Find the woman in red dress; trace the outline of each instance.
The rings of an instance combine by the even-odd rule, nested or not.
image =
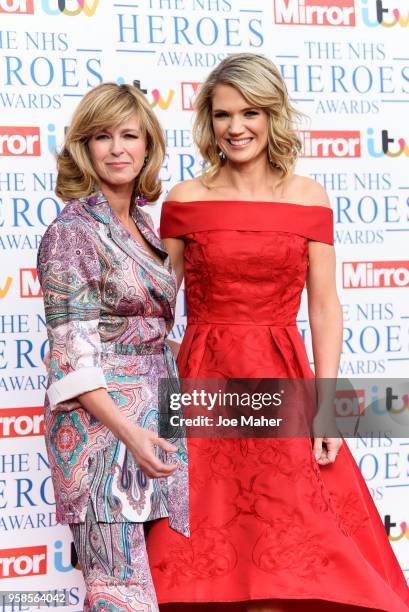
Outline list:
[[[292,173],[301,145],[294,128],[294,116],[283,80],[275,66],[266,58],[250,54],[235,54],[223,60],[202,86],[196,101],[195,140],[208,167],[202,177],[174,187],[163,205],[161,231],[181,284],[185,277],[188,323],[178,359],[180,377],[201,378],[337,378],[342,336],[342,315],[335,284],[332,214],[325,191],[316,182]],[[186,539],[172,531],[164,520],[153,525],[148,540],[150,560],[159,601],[165,610],[330,611],[363,609],[402,612],[409,609],[408,589],[370,494],[347,445],[339,438],[322,438],[202,440],[189,440],[191,539]],[[309,320],[312,334],[315,375],[311,370],[302,339],[297,329],[296,319],[305,282],[307,283]]]

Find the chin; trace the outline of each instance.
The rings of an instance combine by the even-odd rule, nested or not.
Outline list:
[[[231,155],[226,158],[230,161],[230,162],[239,164],[249,162],[254,160],[256,156],[252,155],[239,155],[235,154],[237,155]]]

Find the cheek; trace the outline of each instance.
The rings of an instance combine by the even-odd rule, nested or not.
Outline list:
[[[135,160],[135,161],[139,162],[141,159],[143,163],[146,151],[146,147],[144,142],[142,141],[137,141],[133,143],[132,143],[128,149],[129,151],[132,155]]]
[[[264,120],[260,121],[259,128],[259,132],[264,136],[266,141],[267,141],[268,137],[268,124],[265,118]]]
[[[213,132],[216,139],[217,139],[223,134],[224,130],[223,123],[219,121],[214,121],[212,122]]]
[[[91,161],[93,165],[97,164],[100,161],[104,154],[103,147],[102,143],[99,142],[89,143],[89,152]]]

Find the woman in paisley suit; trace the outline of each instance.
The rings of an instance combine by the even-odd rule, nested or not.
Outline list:
[[[69,524],[86,583],[87,594],[83,610],[137,611],[153,612],[158,609],[145,549],[144,523],[167,516],[171,527],[183,535],[188,535],[187,469],[184,443],[178,439],[174,445],[158,437],[158,381],[176,373],[173,358],[164,339],[173,322],[176,290],[174,274],[167,254],[153,230],[150,218],[138,205],[157,200],[160,193],[158,175],[165,149],[163,133],[157,119],[141,92],[132,86],[104,83],[88,92],[75,112],[59,157],[56,194],[68,203],[47,230],[39,248],[38,269],[43,292],[50,351],[50,369],[45,411],[46,442],[52,473],[59,522]]]

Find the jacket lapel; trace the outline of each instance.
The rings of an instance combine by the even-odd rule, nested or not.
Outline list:
[[[135,206],[132,215],[138,228],[147,241],[157,250],[167,257],[167,251],[165,250],[161,241],[154,231],[150,223],[146,218],[145,214],[142,212],[138,206]]]
[[[152,228],[150,218],[141,211],[139,207],[135,205],[132,215],[138,228],[147,241],[157,250],[163,255],[163,263],[158,263],[146,250],[123,226],[112,210],[106,198],[102,192],[87,197],[80,200],[86,211],[98,221],[107,227],[107,231],[108,235],[122,251],[150,273],[162,287],[166,287],[166,294],[168,290],[169,275],[173,276],[174,272],[171,266],[170,257]]]
[[[176,299],[176,283],[175,274],[171,264],[170,257],[152,228],[150,222],[150,218],[135,206],[132,215],[140,231],[148,242],[163,255],[163,263],[157,262],[135,238],[127,231],[113,212],[103,193],[99,192],[86,198],[82,198],[80,201],[86,211],[99,222],[105,226],[108,237],[128,256],[132,259],[147,272],[154,283],[160,288],[163,298],[168,302],[171,315],[169,322],[173,323],[173,316]]]
[[[95,219],[107,227],[109,236],[119,248],[135,261],[147,268],[147,262],[153,262],[162,268],[161,264],[157,264],[142,245],[131,235],[121,223],[112,210],[103,193],[99,192],[81,200],[84,207]],[[168,256],[159,239],[149,225],[143,214],[136,205],[132,215],[136,223],[138,228],[147,241],[157,250],[163,255],[164,264]]]

